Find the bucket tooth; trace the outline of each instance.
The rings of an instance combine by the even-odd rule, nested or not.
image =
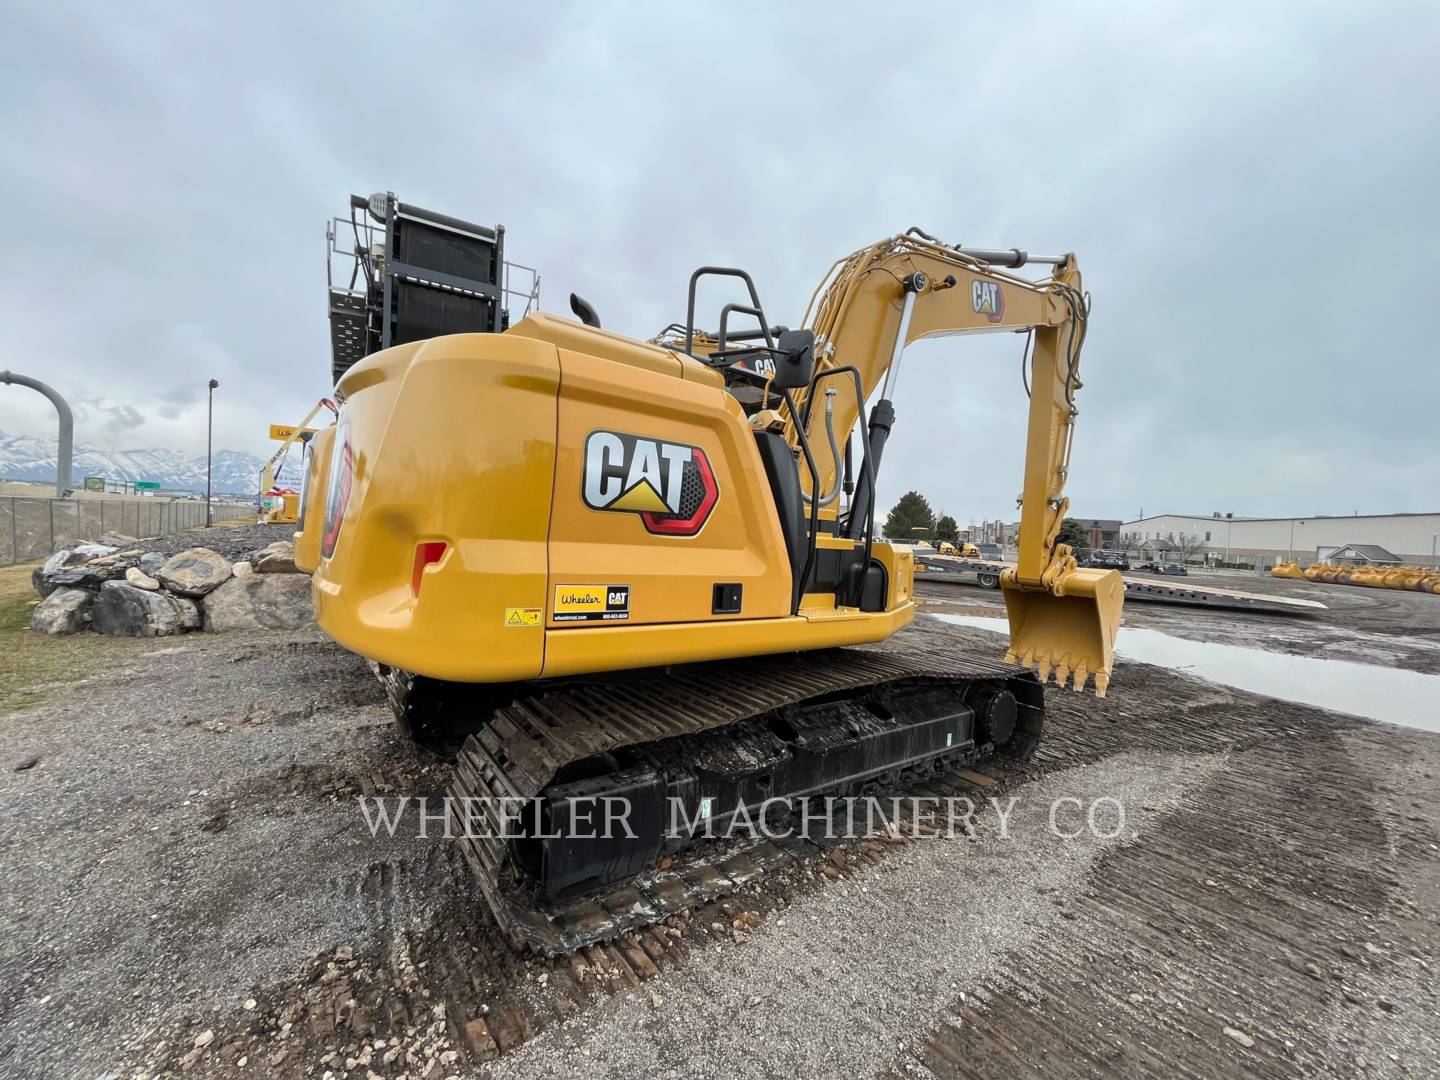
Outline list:
[[[1086,664],[1082,661],[1076,668],[1074,672],[1073,689],[1077,692],[1084,691],[1089,674]]]
[[[1053,651],[1047,650],[1042,656],[1038,664],[1037,672],[1041,683],[1043,684],[1049,681],[1052,669]]]
[[[1096,697],[1105,698],[1110,678],[1109,673],[1097,671],[1095,675]]]

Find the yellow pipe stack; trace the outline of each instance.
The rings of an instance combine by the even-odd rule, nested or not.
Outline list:
[[[1278,564],[1271,569],[1271,576],[1325,583],[1346,584],[1378,588],[1402,589],[1440,594],[1440,570],[1415,566],[1344,565],[1316,563],[1302,569],[1296,561]]]

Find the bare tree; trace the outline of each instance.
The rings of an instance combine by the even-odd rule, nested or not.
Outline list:
[[[1189,534],[1182,532],[1173,540],[1179,551],[1182,562],[1189,562],[1191,555],[1199,555],[1204,547],[1204,542],[1198,534]]]

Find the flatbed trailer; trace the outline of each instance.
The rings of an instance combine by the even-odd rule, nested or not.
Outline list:
[[[946,577],[953,580],[971,577],[983,588],[998,589],[1000,584],[1000,574],[1006,569],[1008,564],[990,562],[953,556],[933,554],[923,554],[917,550],[915,554],[917,569],[923,569],[921,580],[931,580],[935,578]]]
[[[1186,585],[1175,585],[1163,580],[1126,578],[1125,597],[1127,601],[1234,610],[1244,610],[1268,613],[1303,614],[1327,609],[1325,604],[1315,601],[1264,594],[1247,593],[1215,588],[1196,588]],[[916,552],[917,582],[937,582],[951,584],[965,584],[972,580],[982,588],[998,589],[1000,576],[1009,564],[988,562]]]

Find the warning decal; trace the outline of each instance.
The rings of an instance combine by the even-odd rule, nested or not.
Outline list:
[[[567,584],[555,586],[553,616],[556,622],[620,621],[628,620],[629,612],[630,585],[583,585]]]
[[[540,626],[542,622],[542,609],[537,607],[509,607],[505,608],[504,623],[506,627],[527,627]]]

